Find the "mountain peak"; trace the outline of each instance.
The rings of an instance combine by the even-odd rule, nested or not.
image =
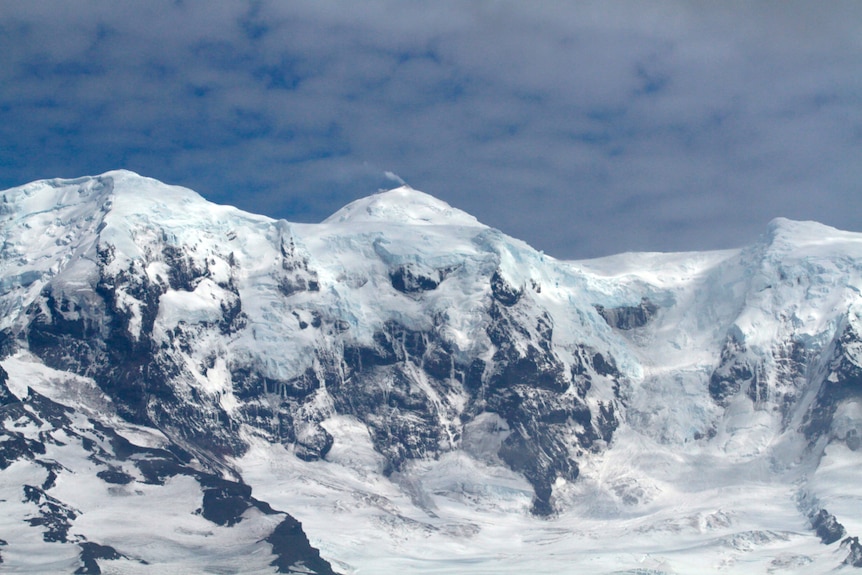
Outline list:
[[[832,251],[831,248],[842,250],[846,248],[847,244],[862,244],[862,234],[840,230],[830,226],[814,221],[799,221],[780,217],[772,220],[769,224],[766,232],[761,241],[770,247],[771,251],[786,252],[792,252],[804,247],[806,254],[813,249],[819,252],[825,251]]]
[[[405,185],[391,190],[378,193],[355,201],[342,208],[326,219],[323,223],[369,223],[374,222],[419,225],[483,226],[476,218],[430,195]]]
[[[830,234],[837,231],[836,229],[821,223],[814,221],[805,221],[795,220],[783,217],[776,217],[769,222],[768,227],[768,231],[770,235],[794,236],[809,236],[813,234],[821,237],[826,233]]]
[[[69,179],[59,178],[40,180],[4,191],[2,195],[4,203],[17,206],[6,209],[28,216],[41,213],[62,211],[79,205],[86,210],[91,210],[105,206],[106,202],[124,199],[130,211],[140,211],[142,203],[172,201],[184,202],[202,200],[201,196],[192,190],[178,186],[172,186],[127,170],[113,170],[102,174]]]

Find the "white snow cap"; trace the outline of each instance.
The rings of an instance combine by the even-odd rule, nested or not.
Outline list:
[[[862,234],[837,229],[815,221],[798,221],[785,218],[775,218],[770,222],[766,233],[761,241],[775,249],[795,253],[801,248],[811,249],[818,248],[820,252],[829,247],[833,251],[842,253],[848,250],[852,253],[857,253],[862,243]]]
[[[397,188],[354,201],[336,212],[322,223],[328,224],[339,223],[379,222],[418,225],[433,225],[484,226],[472,215],[452,207],[443,201],[405,185]]]

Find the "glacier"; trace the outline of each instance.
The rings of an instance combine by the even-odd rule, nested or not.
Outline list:
[[[355,201],[318,224],[292,223],[209,203],[193,191],[123,171],[98,176],[36,182],[2,192],[0,267],[0,404],[5,422],[0,454],[0,561],[18,572],[189,572],[420,573],[816,573],[862,566],[862,492],[854,480],[862,458],[862,235],[810,222],[775,219],[756,243],[746,248],[698,253],[629,253],[587,261],[558,261],[427,194],[404,186]]]

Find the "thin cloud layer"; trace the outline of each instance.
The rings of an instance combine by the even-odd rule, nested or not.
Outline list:
[[[862,229],[857,214],[862,213],[862,3],[734,2],[709,5],[699,2],[470,2],[330,1],[254,2],[151,1],[144,3],[33,1],[5,4],[0,16],[0,185],[7,187],[42,177],[75,176],[121,167],[194,188],[213,200],[296,221],[318,221],[353,199],[406,181],[557,257],[587,257],[631,250],[679,250],[733,247],[754,240],[773,216],[816,220],[847,229]]]

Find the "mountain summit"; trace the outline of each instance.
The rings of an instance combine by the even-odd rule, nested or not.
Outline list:
[[[0,459],[0,560],[19,572],[188,571],[329,573],[334,572],[695,572],[707,563],[726,573],[818,572],[861,564],[858,481],[862,420],[862,236],[811,223],[775,220],[758,243],[740,250],[676,254],[628,254],[581,262],[557,261],[426,194],[404,187],[353,202],[320,224],[295,224],[209,203],[192,191],[119,170],[91,178],[40,181],[3,192],[0,201],[0,409],[4,415]]]
[[[392,224],[397,223],[409,225],[433,225],[482,226],[474,217],[460,210],[453,208],[446,203],[434,197],[406,186],[397,188],[354,201],[327,218],[323,223],[371,223],[375,222]]]

